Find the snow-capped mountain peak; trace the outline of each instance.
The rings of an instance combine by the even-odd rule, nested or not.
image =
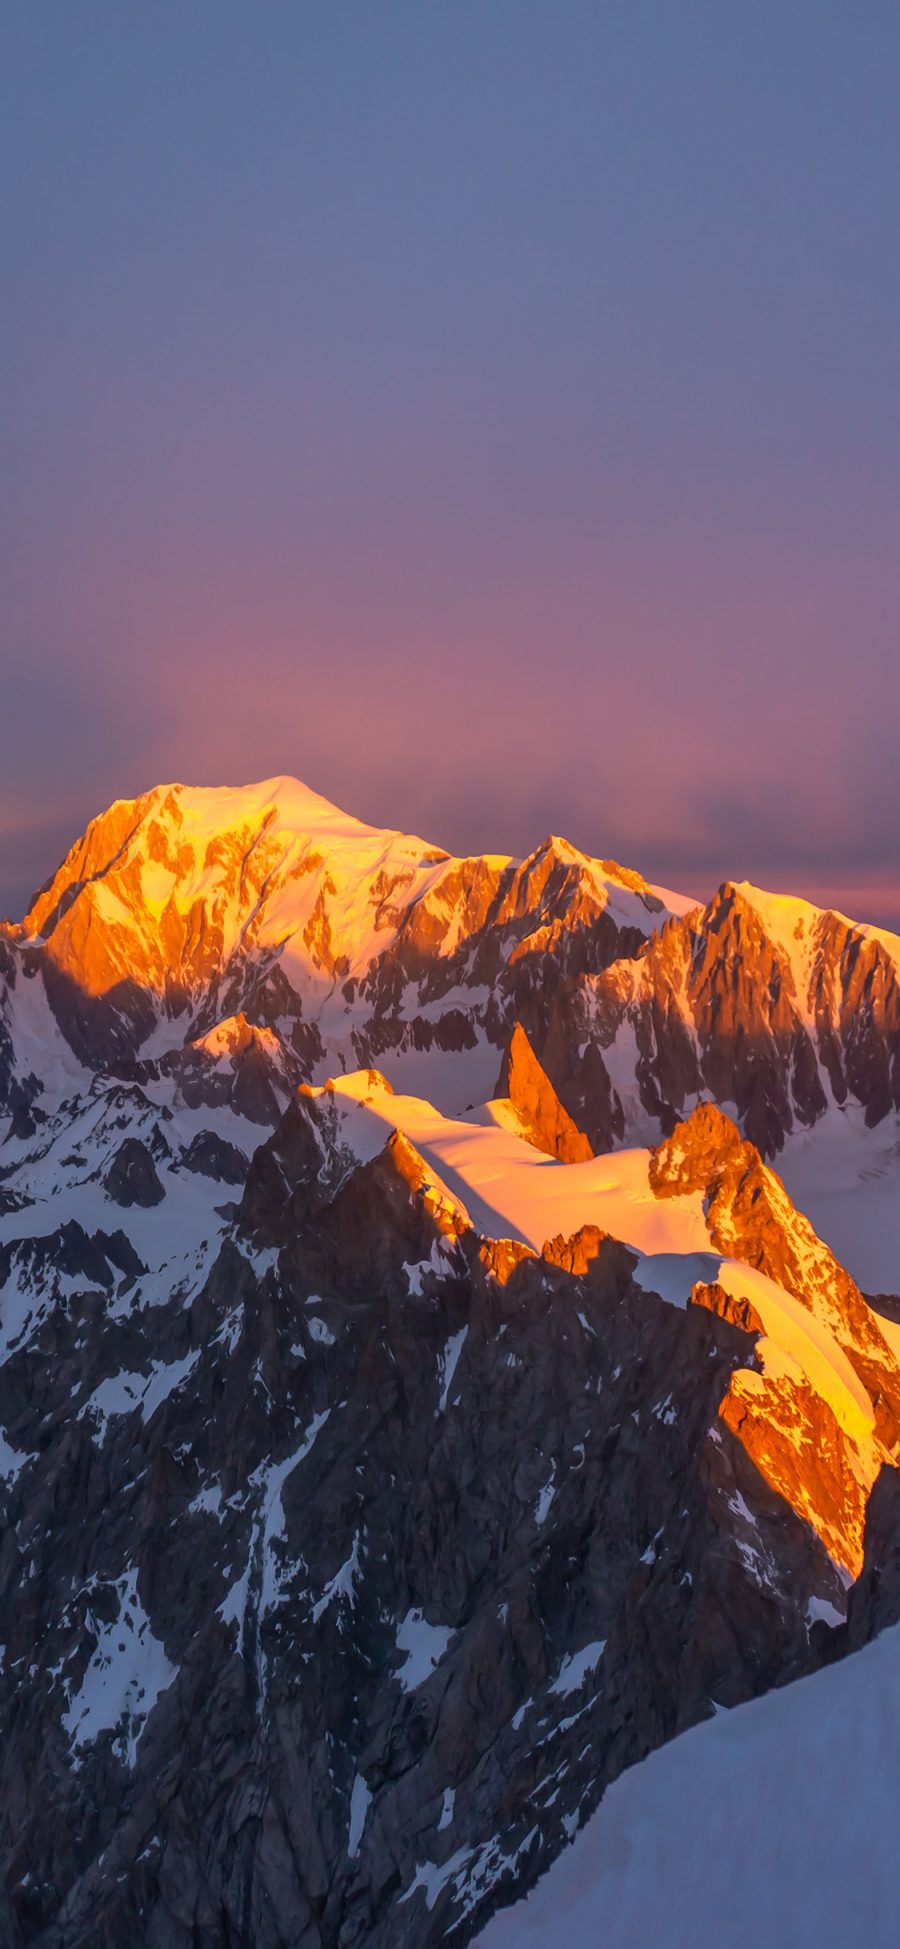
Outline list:
[[[634,952],[672,908],[638,876],[551,839],[522,861],[492,854],[458,859],[414,836],[363,824],[289,777],[239,789],[162,786],[133,801],[119,801],[93,822],[34,901],[22,926],[4,930],[12,960],[38,973],[63,1036],[86,1065],[160,1058],[207,1034],[220,1018],[240,1014],[279,1034],[296,1081],[372,1060],[396,1065],[441,1097],[443,1071],[460,1104],[488,1094],[499,1069],[505,1039],[520,1014],[545,1022],[548,978],[604,967],[621,952]],[[15,1046],[15,1003],[5,1010]]]

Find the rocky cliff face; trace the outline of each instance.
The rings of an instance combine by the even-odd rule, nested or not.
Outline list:
[[[513,1030],[501,1070],[497,1098],[508,1103],[523,1137],[547,1154],[567,1163],[584,1161],[593,1155],[590,1144],[563,1106],[546,1073],[538,1061],[524,1029],[518,1022]]]
[[[813,1127],[831,1105],[860,1104],[871,1126],[900,1108],[900,940],[797,901],[759,893],[755,888],[724,885],[709,906],[667,921],[639,957],[566,984],[555,998],[540,1057],[567,1107],[598,1149],[667,1133],[697,1101],[706,1097],[733,1110],[745,1132],[765,1155],[775,1155],[791,1130]]]
[[[634,1282],[635,1255],[596,1231],[536,1252],[483,1240],[402,1135],[368,1161],[355,1159],[328,1095],[299,1097],[260,1151],[207,1276],[148,1305],[136,1254],[101,1233],[48,1240],[42,1262],[10,1270],[45,1305],[12,1339],[0,1372],[0,1418],[6,1430],[0,1633],[4,1644],[0,1832],[6,1869],[5,1941],[65,1949],[97,1944],[421,1944],[465,1938],[481,1915],[553,1855],[613,1775],[684,1725],[817,1662],[819,1618],[842,1614],[844,1581],[815,1534],[767,1484],[719,1411],[737,1372],[754,1372],[754,1336],[701,1303],[680,1311]]]
[[[794,1209],[780,1180],[722,1112],[707,1104],[697,1109],[653,1154],[649,1178],[658,1197],[701,1193],[712,1245],[743,1265],[756,1269],[783,1294],[795,1299],[841,1354],[861,1386],[861,1418],[830,1390],[793,1370],[787,1338],[774,1362],[763,1358],[763,1374],[738,1373],[720,1407],[720,1415],[737,1434],[767,1480],[811,1522],[834,1558],[854,1577],[861,1571],[868,1497],[880,1470],[900,1454],[900,1373],[876,1315],[804,1217]],[[748,1281],[746,1297],[729,1282],[733,1290],[710,1302],[727,1317],[736,1317],[735,1306],[753,1305],[753,1281]]]

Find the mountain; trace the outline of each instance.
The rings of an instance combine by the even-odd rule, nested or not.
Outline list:
[[[489,1120],[458,1125],[368,1073],[295,1097],[271,1138],[256,1150],[238,1203],[217,1184],[218,1238],[202,1242],[187,1280],[181,1259],[145,1270],[159,1205],[102,1192],[106,1229],[76,1222],[6,1244],[0,1412],[4,1432],[6,1551],[0,1617],[5,1653],[0,1781],[10,1893],[3,1928],[9,1943],[182,1942],[195,1927],[219,1941],[415,1943],[445,1938],[553,1855],[619,1770],[717,1704],[732,1704],[816,1663],[844,1613],[854,1531],[833,1542],[832,1470],[876,1473],[883,1432],[860,1371],[829,1330],[817,1290],[792,1308],[785,1288],[721,1253],[695,1193],[672,1192],[667,1155],[625,1157],[613,1185],[604,1159],[566,1167]],[[740,1384],[784,1399],[834,1452],[822,1471],[803,1445],[765,1470],[725,1402]],[[492,1239],[469,1220],[490,1204],[519,1237]],[[180,1173],[162,1156],[153,1167],[167,1203]],[[879,1381],[890,1396],[897,1373],[885,1344]],[[577,1205],[600,1219],[566,1237]],[[672,1301],[673,1260],[684,1286]]]
[[[708,906],[672,918],[638,958],[621,958],[606,971],[586,972],[560,992],[540,1056],[567,1108],[598,1148],[666,1133],[694,1103],[708,1097],[732,1110],[748,1136],[766,1155],[778,1154],[792,1130],[812,1127],[833,1108],[859,1104],[870,1128],[900,1109],[900,938],[793,898],[763,893],[748,885],[723,885]]]
[[[187,1057],[203,1068],[202,1040],[220,1024],[243,1019],[274,1036],[283,1073],[295,1082],[389,1058],[406,1079],[456,1107],[490,1093],[511,1028],[519,1019],[542,1031],[549,999],[561,979],[635,952],[661,919],[685,905],[610,862],[594,861],[553,837],[523,862],[491,855],[459,860],[413,837],[363,825],[289,778],[237,791],[161,787],[134,801],[117,803],[92,823],[18,925],[0,933],[0,974],[6,981],[0,1084],[10,1108],[48,1085],[39,1063],[32,1065],[33,1038],[49,1025],[87,1072],[156,1064],[178,1077]]]
[[[870,1297],[792,1197],[781,1164],[829,1179],[838,1124],[857,1161],[896,1142],[894,1112],[868,1081],[892,1057],[891,939],[808,909],[731,888],[704,910],[554,839],[525,860],[455,860],[418,840],[360,825],[289,779],[236,792],[163,787],[98,818],[18,924],[0,934],[0,1725],[0,1939],[12,1949],[395,1949],[469,1941],[555,1861],[564,1875],[568,1843],[622,1774],[675,1739],[668,1767],[735,1707],[774,1714],[900,1614],[895,1466],[900,1462],[900,1330],[889,1232],[886,1279]],[[827,1100],[799,1133],[799,1022]]]
[[[822,1942],[887,1945],[893,1938],[900,1891],[900,1866],[891,1827],[884,1815],[896,1800],[896,1730],[900,1705],[900,1630],[897,1623],[897,1580],[884,1611],[885,1637],[846,1662],[734,1712],[717,1715],[616,1782],[602,1806],[527,1899],[500,1914],[477,1938],[477,1949],[556,1949],[560,1941],[622,1949],[661,1941],[669,1949],[694,1949],[697,1943],[727,1940],[730,1949],[754,1949],[761,1939],[799,1949],[819,1949]]]
[[[34,901],[23,923],[0,927],[0,1103],[23,1117],[52,1090],[51,1049],[65,1089],[74,1076],[113,1070],[127,1081],[153,1067],[198,1091],[224,1042],[250,1041],[267,1122],[295,1084],[371,1064],[450,1111],[493,1091],[518,1024],[568,1116],[596,1150],[659,1139],[698,1101],[710,1099],[728,1109],[764,1155],[778,1155],[790,1134],[810,1128],[837,1108],[858,1108],[869,1128],[887,1121],[900,1105],[900,938],[793,899],[726,883],[705,908],[551,837],[523,862],[488,854],[460,860],[413,837],[363,825],[291,779],[235,790],[164,787],[114,806],[93,822]]]

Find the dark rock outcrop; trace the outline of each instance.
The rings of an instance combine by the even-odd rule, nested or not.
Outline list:
[[[180,1158],[181,1165],[184,1169],[233,1185],[244,1184],[249,1167],[249,1160],[245,1153],[211,1129],[198,1132]]]
[[[134,1205],[149,1209],[163,1201],[165,1192],[150,1150],[139,1138],[129,1137],[124,1139],[116,1151],[104,1181],[108,1196],[124,1209]]]
[[[881,1631],[900,1622],[900,1472],[896,1468],[884,1466],[869,1497],[866,1523],[864,1565],[858,1581],[850,1594],[847,1622],[848,1647],[853,1650],[859,1649]]]
[[[842,1605],[842,1583],[812,1531],[770,1490],[717,1412],[732,1377],[753,1355],[754,1337],[700,1304],[680,1311],[634,1284],[635,1255],[591,1227],[538,1253],[478,1240],[403,1137],[362,1165],[343,1148],[327,1094],[300,1097],[251,1165],[236,1232],[187,1308],[181,1298],[132,1314],[118,1305],[85,1336],[82,1316],[58,1305],[0,1370],[0,1409],[22,1461],[0,1493],[6,1526],[0,1564],[1,1849],[8,1949],[130,1949],[139,1940],[160,1949],[336,1948],[400,1949],[469,1937],[488,1911],[546,1864],[618,1771],[717,1706],[736,1703],[817,1662],[806,1620],[811,1600]]]

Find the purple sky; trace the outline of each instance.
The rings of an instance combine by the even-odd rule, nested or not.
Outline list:
[[[456,849],[525,851],[551,830],[699,895],[728,875],[788,887],[900,925],[900,642],[900,116],[900,11],[894,1],[760,0],[741,8],[693,0],[474,0],[278,6],[9,0],[0,23],[3,321],[0,565],[0,911],[17,912],[94,810],[166,778],[229,783],[289,770],[366,819],[411,828]]]

